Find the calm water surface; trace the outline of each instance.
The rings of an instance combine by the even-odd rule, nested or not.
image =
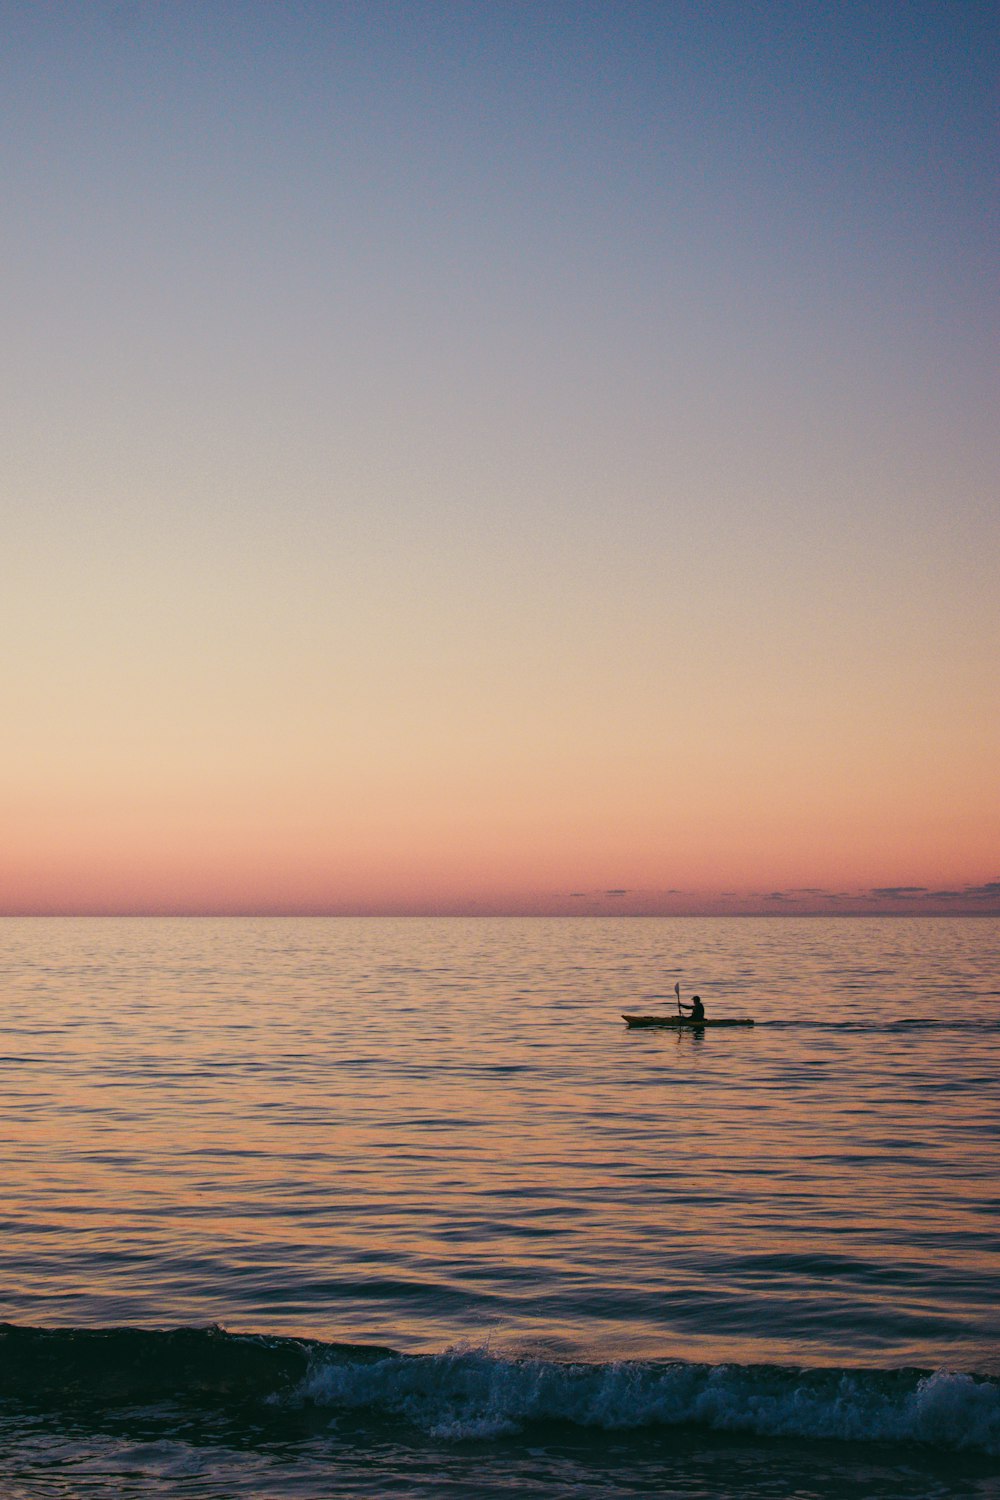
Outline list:
[[[270,1337],[269,1358],[306,1358],[307,1368],[264,1372],[261,1388],[293,1389],[297,1421],[390,1423],[422,1434],[394,1481],[380,1468],[371,1493],[461,1493],[461,1442],[509,1442],[534,1421],[566,1422],[595,1438],[638,1424],[646,1445],[630,1478],[601,1478],[607,1450],[574,1457],[591,1489],[555,1461],[536,1493],[666,1493],[662,1431],[683,1447],[694,1431],[754,1430],[755,1442],[820,1436],[831,1441],[907,1438],[981,1456],[999,1450],[998,1359],[1000,924],[990,919],[892,920],[33,920],[2,922],[0,1315],[61,1365],[85,1359],[84,1385],[126,1358],[120,1343],[93,1368],[86,1330],[200,1327]],[[294,1434],[295,1464],[267,1476],[191,1470],[190,1494],[369,1493],[343,1457],[335,1484],[313,1428]],[[6,1450],[26,1496],[84,1461],[48,1406],[36,1431],[18,1407]],[[624,1029],[621,1010],[672,1009],[674,980],[703,995],[709,1015],[753,1014],[754,1029],[679,1034]],[[878,1400],[898,1416],[906,1403],[882,1385],[903,1367],[952,1372],[931,1391],[938,1430],[862,1430]],[[825,1390],[848,1371],[855,1385],[858,1430],[838,1431]],[[95,1494],[128,1493],[109,1455],[87,1431]],[[728,1492],[682,1452],[670,1493]],[[135,1493],[172,1493],[181,1480],[161,1457],[137,1477]],[[942,1405],[969,1399],[976,1419],[951,1442]],[[761,1419],[763,1366],[778,1367],[770,1420]],[[358,1440],[369,1469],[387,1434],[367,1426]],[[342,1348],[363,1345],[396,1351],[374,1365]],[[994,1494],[978,1469],[961,1492]],[[169,1366],[171,1344],[138,1361]],[[784,1388],[787,1367],[808,1373]],[[712,1449],[723,1469],[739,1457]]]

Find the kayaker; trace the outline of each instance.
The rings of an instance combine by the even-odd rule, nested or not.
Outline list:
[[[678,1001],[680,1007],[685,1010],[690,1010],[691,1014],[690,1019],[690,1024],[699,1024],[705,1020],[705,1014],[704,1007],[699,996],[694,994],[690,1005],[685,1002]]]

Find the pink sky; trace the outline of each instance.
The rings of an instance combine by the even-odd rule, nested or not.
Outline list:
[[[403,5],[388,28],[370,7],[263,7],[246,28],[223,7],[143,9],[127,29],[86,8],[23,10],[4,48],[11,129],[4,351],[12,402],[1,494],[4,554],[0,609],[0,911],[1000,911],[1000,625],[996,330],[985,69],[974,10],[945,12],[932,47],[890,12],[871,36],[860,13],[812,11],[811,27],[784,27],[770,8],[736,8],[734,40],[700,7],[582,8],[571,27],[524,6],[499,26],[489,7],[444,7],[429,30],[424,9]]]

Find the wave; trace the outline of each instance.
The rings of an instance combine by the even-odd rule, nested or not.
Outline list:
[[[216,1327],[152,1330],[133,1328],[48,1329],[0,1323],[0,1397],[50,1405],[80,1401],[95,1404],[186,1399],[218,1402],[264,1399],[304,1378],[321,1349],[333,1347],[293,1339],[233,1334]],[[389,1352],[372,1349],[367,1357],[376,1358]],[[347,1348],[350,1355],[366,1352]]]
[[[404,1418],[439,1439],[483,1438],[516,1433],[533,1423],[553,1421],[606,1430],[696,1425],[720,1431],[749,1433],[765,1437],[808,1437],[870,1442],[914,1443],[1000,1455],[1000,1383],[990,1379],[943,1371],[873,1371],[645,1362],[620,1362],[592,1365],[498,1358],[485,1351],[461,1350],[438,1356],[388,1356],[361,1367],[348,1361],[319,1359],[294,1396],[334,1410],[364,1410]]]
[[[214,1409],[236,1405],[266,1405],[274,1417],[309,1407],[337,1418],[401,1421],[444,1441],[512,1435],[539,1424],[559,1423],[607,1431],[689,1426],[768,1437],[822,1438],[855,1442],[902,1443],[1000,1456],[1000,1379],[947,1371],[873,1370],[647,1361],[623,1361],[595,1364],[497,1356],[486,1349],[455,1349],[438,1355],[407,1355],[382,1347],[230,1333],[216,1327],[149,1330],[126,1328],[52,1330],[0,1324],[0,1399],[80,1412],[159,1402]]]

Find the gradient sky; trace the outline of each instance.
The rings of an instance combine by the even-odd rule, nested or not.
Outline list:
[[[1000,910],[1000,589],[998,585],[996,7],[983,3],[669,0],[604,3],[259,3],[255,0],[0,1],[5,459],[2,469],[0,912]]]

